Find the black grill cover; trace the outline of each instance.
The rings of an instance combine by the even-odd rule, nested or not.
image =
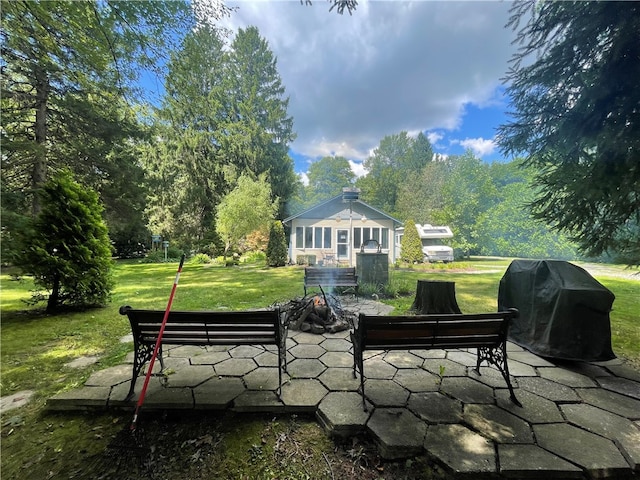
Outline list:
[[[521,314],[511,324],[509,340],[540,356],[560,359],[590,361],[603,361],[615,358],[611,345],[610,314],[615,296],[581,267],[562,261],[539,260],[513,260],[500,282],[498,298],[499,312],[515,306]]]

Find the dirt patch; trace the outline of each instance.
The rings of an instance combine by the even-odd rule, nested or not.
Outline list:
[[[218,415],[209,414],[198,416],[184,415],[144,421],[144,433],[138,449],[130,448],[131,439],[120,437],[120,445],[124,448],[118,448],[118,436],[114,444],[90,463],[90,470],[76,472],[81,476],[91,475],[95,472],[102,472],[97,478],[112,479],[170,478],[175,479],[266,479],[277,478],[300,479],[360,479],[364,480],[385,479],[448,479],[446,473],[423,457],[395,462],[382,462],[372,439],[365,437],[355,437],[342,441],[330,439],[313,417],[290,415],[281,417],[236,415],[228,413]]]

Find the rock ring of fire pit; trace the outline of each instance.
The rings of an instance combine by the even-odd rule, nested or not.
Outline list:
[[[329,295],[324,294],[313,294],[302,297],[295,298],[284,304],[280,305],[281,311],[287,312],[288,324],[290,329],[318,334],[327,333],[334,333],[346,330],[352,327],[355,314],[346,311],[342,309],[339,298],[333,295]]]

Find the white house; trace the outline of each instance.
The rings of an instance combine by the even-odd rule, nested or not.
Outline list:
[[[390,263],[394,262],[399,253],[394,242],[396,228],[401,226],[402,222],[367,204],[359,199],[359,189],[345,187],[342,194],[295,215],[286,218],[283,222],[289,232],[289,258],[291,262],[298,263],[298,257],[315,256],[316,264],[356,266],[356,255],[364,245],[367,249],[379,247],[381,252],[388,254]]]

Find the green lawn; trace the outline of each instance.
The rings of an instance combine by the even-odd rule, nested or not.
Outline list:
[[[27,471],[31,478],[73,478],[62,473],[79,468],[94,453],[103,450],[110,435],[122,427],[122,415],[51,414],[44,411],[45,400],[58,392],[81,386],[92,372],[120,363],[131,348],[131,344],[120,344],[120,338],[130,332],[127,318],[118,314],[118,307],[126,304],[138,308],[165,309],[178,264],[145,264],[132,261],[117,262],[114,270],[116,286],[111,303],[106,308],[48,316],[26,304],[33,286],[28,278],[15,281],[6,270],[0,275],[2,321],[1,342],[1,396],[24,390],[35,390],[35,399],[28,406],[2,414],[2,478],[23,478]],[[200,309],[231,310],[265,307],[303,294],[303,271],[302,267],[268,268],[255,264],[242,264],[236,268],[186,263],[184,267],[173,304],[173,309],[194,310]],[[440,265],[393,269],[390,273],[391,283],[409,291],[406,295],[382,300],[402,312],[407,311],[413,300],[413,292],[417,279],[445,279],[455,281],[458,303],[463,312],[469,313],[496,310],[499,280],[509,264],[509,260],[480,259],[444,266]],[[613,351],[640,370],[640,276],[629,280],[615,275],[626,271],[622,267],[611,267],[607,274],[595,277],[616,295],[611,319]],[[101,361],[85,369],[68,369],[64,364],[82,355],[98,355]],[[297,434],[308,435],[315,431],[311,420],[301,426]],[[246,420],[267,429],[263,420]],[[226,442],[230,442],[233,435],[227,432]],[[323,442],[316,436],[312,441]],[[325,463],[321,455],[318,463]]]
[[[24,301],[28,300],[33,287],[29,279],[14,280],[4,271],[1,278],[2,339],[1,392],[3,396],[19,390],[32,389],[44,397],[75,386],[84,380],[94,369],[81,372],[64,368],[64,364],[82,355],[99,355],[102,359],[95,369],[114,364],[122,360],[129,348],[118,341],[130,331],[126,318],[118,314],[119,306],[127,304],[137,308],[165,309],[178,264],[146,264],[128,261],[117,263],[115,267],[116,288],[110,305],[106,308],[50,316],[30,310]],[[186,263],[172,304],[174,309],[195,310],[199,309],[234,310],[263,307],[302,295],[303,269],[299,267],[269,268],[254,264],[226,267]],[[456,294],[461,311],[468,313],[496,310],[499,282],[510,260],[479,260],[471,262],[460,262],[444,268],[440,265],[395,269],[390,272],[390,282],[414,289],[417,279],[446,279],[456,282]],[[611,315],[612,339],[615,353],[640,367],[640,278],[633,280],[612,276],[595,277],[617,295]],[[413,300],[411,291],[408,295],[382,300],[402,312],[408,310]],[[623,267],[611,267],[623,272]]]

